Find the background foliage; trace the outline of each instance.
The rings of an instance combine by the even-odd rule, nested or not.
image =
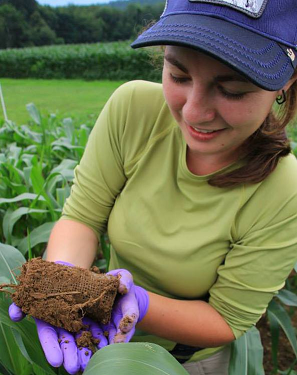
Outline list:
[[[0,51],[0,77],[23,78],[43,78],[45,79],[80,78],[88,80],[100,80],[104,79],[115,80],[122,80],[143,79],[157,81],[161,79],[161,71],[159,68],[159,64],[154,62],[158,55],[157,50],[150,49],[150,56],[146,49],[133,50],[130,46],[130,42],[112,42],[114,43],[87,44],[39,47],[19,49],[10,49]]]
[[[58,44],[72,44],[102,42],[132,39],[150,22],[159,18],[164,6],[164,1],[160,0],[143,0],[136,3],[132,1],[122,1],[116,2],[110,5],[78,6],[72,6],[53,8],[49,6],[41,6],[34,0],[0,0],[0,49],[25,47]]]

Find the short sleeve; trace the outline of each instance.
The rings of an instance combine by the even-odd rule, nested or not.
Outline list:
[[[116,199],[125,184],[126,178],[123,166],[123,156],[121,148],[121,140],[125,125],[125,114],[129,99],[127,90],[124,85],[117,90],[111,97],[102,111],[89,137],[85,151],[81,160],[74,172],[74,180],[70,196],[66,201],[63,210],[62,219],[71,219],[83,223],[93,229],[97,237],[105,232],[109,215]]]
[[[223,264],[219,267],[217,281],[210,290],[210,304],[222,315],[233,331],[235,338],[239,337],[257,322],[265,311],[270,301],[284,285],[287,278],[297,261],[297,199],[296,178],[291,175],[290,179],[279,180],[277,174],[258,189],[253,196],[248,198],[238,216],[234,228],[234,236],[236,240],[230,244],[230,249]],[[285,180],[290,182],[286,187]],[[296,175],[297,170],[295,165],[294,170]]]

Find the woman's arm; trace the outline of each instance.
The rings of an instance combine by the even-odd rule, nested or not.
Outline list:
[[[187,345],[201,347],[216,347],[227,344],[235,339],[231,329],[224,319],[214,308],[204,301],[184,301],[167,298],[153,293],[149,293],[149,306],[148,311],[142,321],[136,327],[148,333],[176,342]]]
[[[46,260],[51,261],[64,261],[83,268],[89,268],[93,263],[96,253],[98,245],[98,241],[96,236],[92,229],[81,223],[67,219],[62,219],[57,222],[52,231],[49,240],[47,249]]]

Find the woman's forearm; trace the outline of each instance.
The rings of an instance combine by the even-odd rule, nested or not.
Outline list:
[[[52,230],[47,247],[46,260],[51,261],[56,261],[58,260],[68,262],[80,267],[89,268],[93,263],[96,253],[98,245],[98,241],[96,235],[90,228],[85,225],[75,221],[63,219],[58,221]]]
[[[139,323],[137,327],[145,332],[159,336],[172,341],[191,346],[206,347],[216,347],[227,344],[235,339],[231,329],[227,323],[217,311],[207,303],[203,301],[184,301],[167,298],[153,293],[149,293],[150,302],[148,311],[141,323]]]

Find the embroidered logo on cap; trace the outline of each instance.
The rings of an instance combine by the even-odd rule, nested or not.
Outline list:
[[[287,53],[290,58],[293,63],[295,59],[295,55],[292,49],[290,48],[288,48],[287,51]]]
[[[234,8],[239,11],[247,14],[255,18],[257,18],[261,16],[267,4],[268,0],[189,0],[190,2],[201,3],[209,3],[217,5],[221,5],[230,7]]]

